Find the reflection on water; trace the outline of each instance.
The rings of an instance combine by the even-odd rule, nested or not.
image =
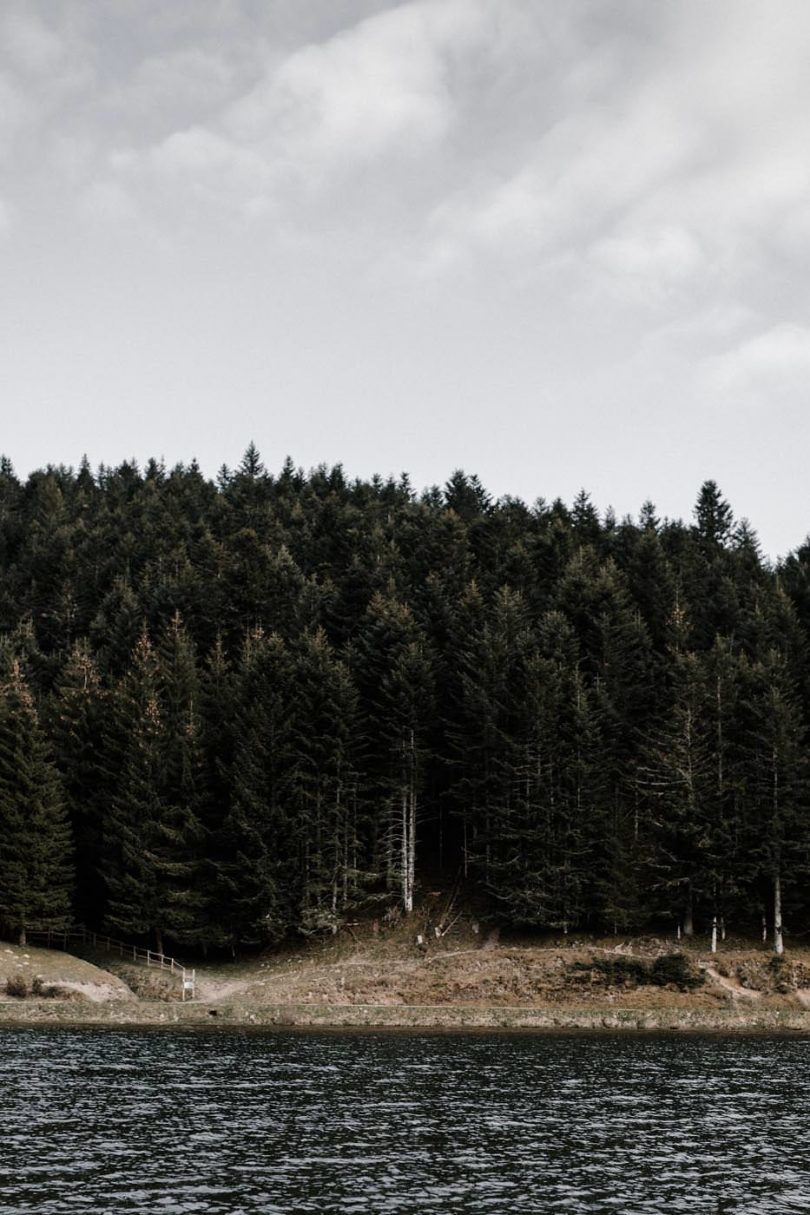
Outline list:
[[[660,1215],[671,1212],[756,1214],[810,1211],[810,1040],[782,1038],[396,1035],[370,1034],[272,1034],[8,1030],[0,1031],[0,1212],[75,1213],[320,1213],[497,1212],[611,1212],[617,1215]]]

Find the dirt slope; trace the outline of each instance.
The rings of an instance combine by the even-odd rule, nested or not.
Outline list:
[[[426,917],[382,925],[376,921],[357,923],[335,937],[307,942],[240,962],[197,965],[196,1003],[247,1010],[290,1005],[320,1008],[435,1006],[480,1009],[623,1009],[753,1013],[810,1008],[810,948],[793,948],[779,961],[761,944],[744,940],[726,941],[713,956],[706,939],[685,943],[663,938],[499,937],[495,931],[482,931],[472,918],[459,916],[443,937],[436,934]],[[22,981],[29,1000],[50,997],[82,1002],[176,1003],[181,995],[177,977],[98,954],[93,964],[66,953],[0,944],[0,1003],[16,999],[6,991],[6,980]]]
[[[134,1001],[138,998],[125,983],[105,969],[100,968],[78,957],[55,950],[21,947],[0,941],[0,1001],[21,998],[8,995],[7,986],[10,979],[13,989],[47,999],[85,1000],[95,1002]]]

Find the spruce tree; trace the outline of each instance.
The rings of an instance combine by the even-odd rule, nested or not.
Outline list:
[[[200,688],[194,647],[185,630],[180,614],[176,612],[161,638],[157,654],[157,687],[161,709],[159,749],[160,763],[160,805],[152,851],[166,933],[176,942],[190,944],[204,940],[203,911],[205,901],[200,879],[205,835],[199,818],[202,796],[203,760],[201,747]]]
[[[247,638],[236,681],[235,737],[230,804],[216,837],[218,902],[227,909],[227,918],[219,928],[230,946],[265,944],[282,939],[295,922],[295,908],[300,902],[295,832],[290,809],[293,664],[283,639],[256,631]]]
[[[148,635],[144,631],[136,644],[130,668],[116,690],[108,723],[106,758],[115,776],[113,792],[104,825],[104,854],[102,873],[107,892],[107,919],[112,928],[128,936],[154,936],[157,949],[162,952],[166,927],[166,908],[161,896],[155,852],[162,810],[161,797],[162,769],[161,739],[162,723],[159,697],[157,659]]]
[[[356,647],[356,671],[364,701],[368,764],[368,792],[382,813],[375,816],[379,867],[388,891],[399,894],[403,911],[407,914],[413,909],[416,865],[418,825],[420,821],[428,755],[426,748],[428,729],[433,710],[433,667],[427,644],[410,610],[391,593],[372,597]]]
[[[27,930],[65,929],[71,920],[71,896],[74,877],[70,826],[63,802],[58,774],[51,760],[34,702],[18,662],[13,661],[0,689],[0,922],[25,946]]]
[[[62,778],[65,803],[70,818],[75,845],[76,887],[75,909],[78,921],[88,927],[99,928],[105,916],[106,891],[100,875],[103,851],[103,822],[113,785],[103,748],[104,731],[103,722],[110,698],[101,684],[98,670],[87,643],[81,640],[73,646],[48,704],[46,721],[52,741],[55,761]]]
[[[303,639],[294,656],[294,705],[291,742],[291,810],[300,868],[300,902],[297,927],[306,933],[328,929],[336,931],[346,910],[365,892],[363,877],[364,858],[359,855],[357,814],[358,804],[357,754],[359,745],[356,690],[346,665],[338,659],[321,629]]]

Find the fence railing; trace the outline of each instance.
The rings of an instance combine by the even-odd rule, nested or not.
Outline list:
[[[76,928],[71,930],[43,930],[29,931],[26,938],[30,942],[44,942],[48,948],[60,948],[67,950],[74,943],[119,954],[120,958],[144,963],[148,966],[166,970],[178,976],[181,982],[183,1000],[195,998],[196,970],[187,968],[172,957],[157,951],[141,948],[103,934],[89,931],[83,928]]]

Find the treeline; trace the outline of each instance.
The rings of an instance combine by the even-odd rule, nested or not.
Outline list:
[[[412,906],[419,885],[461,881],[483,911],[510,925],[565,930],[704,929],[713,918],[749,932],[765,922],[779,936],[782,904],[791,932],[810,928],[810,793],[806,748],[810,703],[810,547],[771,569],[749,525],[736,522],[713,481],[701,487],[692,524],[661,520],[648,502],[636,521],[599,515],[584,492],[572,504],[492,500],[476,478],[456,472],[444,487],[416,495],[407,480],[348,480],[340,467],[269,474],[252,444],[238,469],[208,481],[196,466],[49,467],[20,482],[6,459],[0,467],[0,921],[9,934],[76,921],[168,946],[234,948],[335,929],[361,909]]]

